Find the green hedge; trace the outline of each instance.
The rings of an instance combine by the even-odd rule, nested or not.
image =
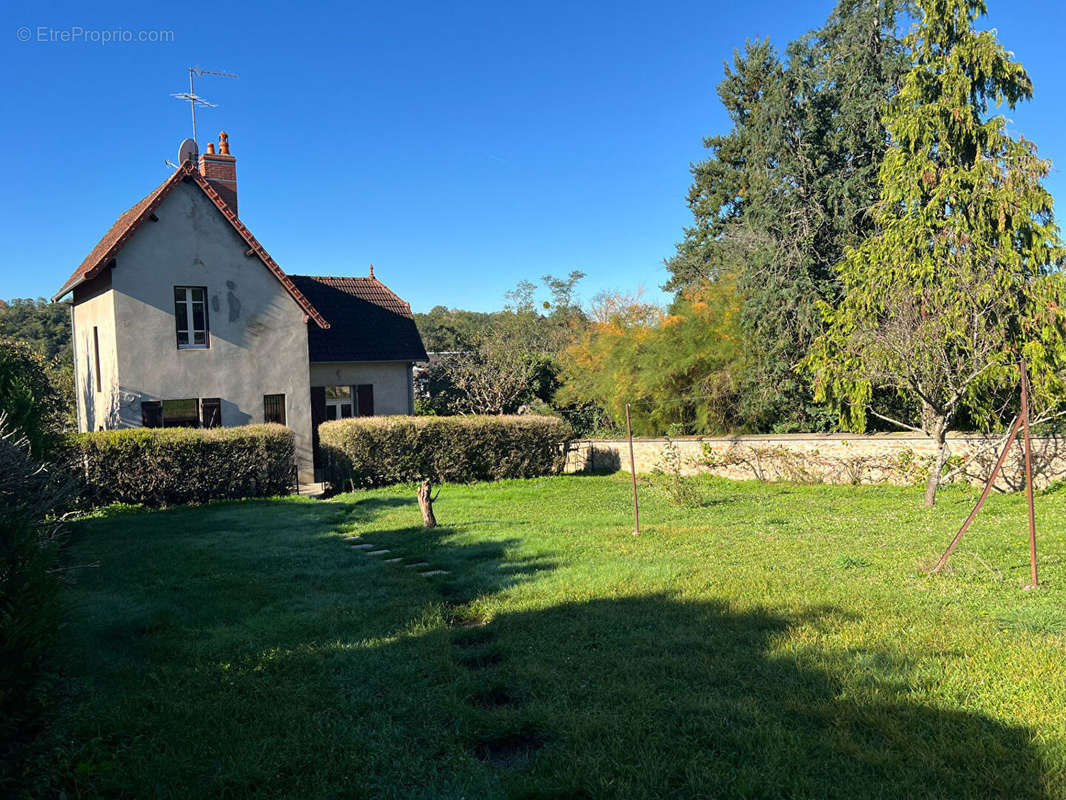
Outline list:
[[[561,472],[565,458],[565,446],[571,435],[569,425],[559,418],[543,416],[478,416],[432,417],[390,416],[355,418],[323,423],[318,429],[321,448],[327,460],[330,481],[337,489],[347,486],[350,480],[355,486],[372,486],[428,479],[438,482],[466,482],[530,477]]]
[[[265,424],[226,428],[200,429],[173,428],[165,429],[134,428],[73,435],[67,438],[70,462],[81,468],[81,502],[96,507],[113,502],[136,503],[159,506],[204,502],[215,499],[270,496],[290,493],[294,486],[294,441],[292,431],[282,425]]]

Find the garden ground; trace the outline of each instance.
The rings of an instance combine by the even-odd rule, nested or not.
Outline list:
[[[441,528],[423,530],[412,487],[341,495],[329,501],[292,498],[135,513],[116,511],[70,525],[65,623],[57,655],[60,693],[34,762],[39,792],[69,796],[457,797],[1066,797],[1066,491],[1037,497],[1043,589],[1024,591],[1028,571],[1024,498],[994,495],[961,545],[946,576],[929,576],[920,569],[940,552],[976,498],[971,489],[948,487],[933,510],[923,510],[918,489],[774,485],[699,479],[700,507],[677,507],[651,483],[642,488],[642,536],[632,536],[628,477],[583,475],[444,488],[436,508]]]

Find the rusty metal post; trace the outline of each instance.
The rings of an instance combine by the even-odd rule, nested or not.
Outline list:
[[[639,513],[635,467],[632,433],[630,419],[630,405],[627,403],[625,407],[626,415],[627,432],[631,470],[632,488],[634,512],[634,519],[635,523],[634,536],[639,536],[640,532],[639,523]]]
[[[1013,424],[1008,438],[988,479],[980,497],[975,506],[933,569],[933,573],[940,572],[965,532],[976,516],[990,492],[996,477],[1001,469],[1010,448],[1014,442],[1023,421],[1023,415],[1019,414]]]
[[[1024,429],[1024,445],[1026,488],[1026,494],[1028,510],[1029,536],[1032,588],[1039,586],[1038,579],[1036,555],[1035,517],[1031,465],[1031,446],[1029,424],[1028,382],[1026,361],[1023,357],[1019,364],[1021,375],[1021,404]]]

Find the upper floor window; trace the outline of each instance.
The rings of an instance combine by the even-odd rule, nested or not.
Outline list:
[[[178,349],[205,348],[209,345],[208,313],[205,287],[179,287],[174,288],[177,345]]]

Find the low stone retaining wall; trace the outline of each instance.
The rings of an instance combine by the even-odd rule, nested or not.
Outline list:
[[[905,485],[923,483],[937,451],[932,439],[910,433],[866,435],[836,434],[799,434],[722,437],[634,438],[634,459],[637,474],[670,469],[669,462],[674,458],[683,474],[710,473],[727,478],[856,484],[886,483]],[[983,485],[994,464],[1003,438],[961,434],[949,436],[949,470],[959,470],[953,479]],[[626,440],[578,440],[572,443],[566,466],[566,472],[629,470],[629,454]],[[1034,484],[1039,487],[1066,476],[1066,438],[1050,436],[1032,439]],[[1024,487],[1024,454],[1020,439],[1011,448],[996,487],[1010,491]]]

